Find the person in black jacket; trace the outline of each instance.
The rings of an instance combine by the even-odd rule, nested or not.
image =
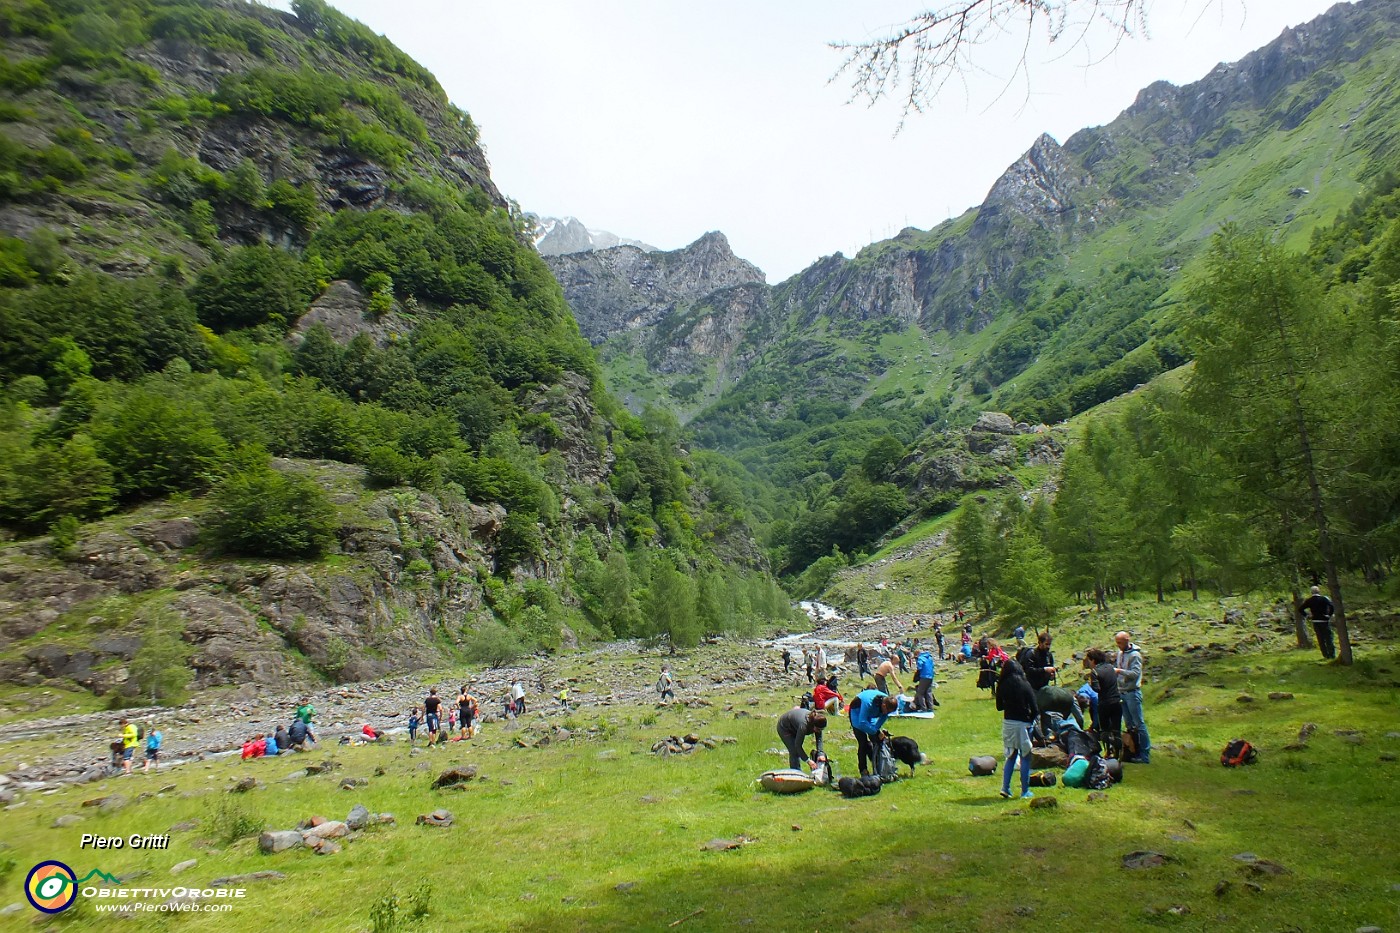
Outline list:
[[[1056,664],[1051,647],[1051,636],[1049,631],[1038,633],[1036,647],[1025,651],[1025,660],[1018,659],[1024,668],[1027,679],[1034,690],[1039,690],[1049,684],[1056,672]]]
[[[1122,706],[1116,671],[1106,652],[1097,648],[1090,648],[1085,655],[1084,666],[1090,673],[1090,679],[1098,695],[1098,715],[1097,720],[1100,741],[1104,744],[1106,757],[1120,759],[1121,742]]]
[[[1003,740],[1005,756],[1001,797],[1011,798],[1011,775],[1016,763],[1020,762],[1022,798],[1027,799],[1034,796],[1029,787],[1031,763],[1031,743],[1030,732],[1037,715],[1037,709],[1034,692],[1020,664],[1009,659],[1003,665],[996,689],[996,706],[1003,714]]]
[[[1330,619],[1334,612],[1333,602],[1326,596],[1320,593],[1320,586],[1312,586],[1310,597],[1301,604],[1301,610],[1309,613],[1317,639],[1319,648],[1324,659],[1335,659],[1335,649]]]

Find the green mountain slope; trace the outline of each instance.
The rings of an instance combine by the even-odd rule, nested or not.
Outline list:
[[[109,0],[99,3],[4,3],[0,16],[0,348],[0,521],[11,541],[0,548],[0,671],[9,681],[82,685],[102,694],[171,693],[192,676],[196,685],[371,676],[466,653],[492,661],[594,635],[670,636],[681,643],[787,609],[763,571],[739,503],[714,492],[665,419],[641,422],[604,390],[594,357],[513,206],[495,189],[470,116],[449,103],[435,79],[386,40],[316,0],[296,0],[293,14],[232,0]],[[185,666],[191,674],[166,680],[159,670]]]

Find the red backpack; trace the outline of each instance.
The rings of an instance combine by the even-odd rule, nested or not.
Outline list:
[[[1250,743],[1241,739],[1234,739],[1229,742],[1221,754],[1221,765],[1227,767],[1237,767],[1243,765],[1252,764],[1257,761],[1258,753]]]

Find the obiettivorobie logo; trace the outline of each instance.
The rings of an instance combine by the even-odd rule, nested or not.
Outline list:
[[[77,878],[75,872],[66,864],[56,860],[49,860],[37,864],[28,874],[24,888],[26,896],[33,907],[42,912],[52,914],[60,913],[70,907],[76,900],[80,886],[94,879],[113,884],[120,884],[120,879],[95,868],[81,879]]]

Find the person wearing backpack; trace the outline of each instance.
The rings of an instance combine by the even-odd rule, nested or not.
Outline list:
[[[1336,655],[1330,620],[1334,612],[1334,607],[1330,599],[1321,593],[1319,586],[1312,586],[1309,598],[1301,604],[1300,609],[1309,613],[1317,639],[1319,648],[1324,659],[1334,659]]]
[[[669,665],[663,665],[656,686],[659,696],[659,702],[662,703],[675,699],[674,686],[674,680],[669,669]]]
[[[1119,631],[1114,637],[1119,650],[1115,665],[1126,728],[1135,743],[1134,755],[1123,760],[1131,763],[1150,764],[1150,739],[1143,712],[1141,687],[1143,666],[1143,661],[1140,649],[1134,644],[1126,631]]]
[[[163,739],[162,731],[154,730],[145,735],[145,747],[143,773],[148,773],[155,762],[158,768],[158,760]]]
[[[1034,797],[1029,784],[1030,778],[1032,746],[1030,733],[1037,715],[1035,694],[1020,665],[1016,661],[1006,660],[1003,665],[996,687],[996,708],[1003,712],[1003,741],[1005,754],[1001,795],[1008,800],[1011,796],[1011,775],[1019,759],[1020,765],[1021,799],[1029,799]]]

